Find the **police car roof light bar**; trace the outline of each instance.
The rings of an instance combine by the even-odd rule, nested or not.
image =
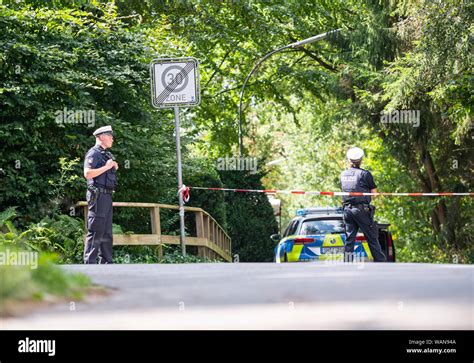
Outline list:
[[[301,216],[303,216],[309,214],[328,214],[326,215],[333,214],[340,214],[344,211],[341,207],[307,207],[309,208],[299,209],[296,211],[296,215]]]

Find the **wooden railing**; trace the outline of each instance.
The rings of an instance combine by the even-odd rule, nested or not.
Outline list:
[[[200,208],[184,206],[185,212],[192,212],[195,214],[196,232],[196,236],[185,236],[185,242],[187,246],[197,246],[198,256],[214,259],[220,258],[228,262],[232,262],[231,249],[231,239],[217,222],[207,212]],[[162,244],[180,244],[180,237],[171,235],[161,235],[160,209],[166,209],[179,210],[178,206],[172,205],[152,203],[118,202],[113,202],[113,207],[126,207],[149,208],[150,212],[152,234],[113,234],[113,245],[151,245],[159,247],[158,251],[161,258],[162,256]],[[87,229],[88,209],[87,201],[77,202],[77,206],[83,207],[84,211],[85,224]]]

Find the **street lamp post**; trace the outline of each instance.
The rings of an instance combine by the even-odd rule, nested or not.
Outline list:
[[[243,154],[243,141],[242,118],[242,107],[243,99],[245,88],[249,79],[252,75],[259,67],[264,61],[274,54],[288,48],[297,48],[302,46],[308,44],[324,39],[331,35],[338,33],[342,29],[336,29],[303,40],[286,45],[271,51],[265,54],[256,64],[247,76],[244,81],[240,94],[238,113],[239,117],[239,153],[242,158]]]

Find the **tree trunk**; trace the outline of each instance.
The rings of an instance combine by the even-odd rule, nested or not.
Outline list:
[[[454,246],[456,245],[456,236],[453,225],[454,221],[448,221],[447,214],[447,207],[444,200],[440,200],[431,213],[433,229],[438,233],[447,232],[441,247],[445,249],[449,243]],[[429,182],[430,192],[442,192],[442,186],[437,171],[430,153],[426,148],[426,144],[418,143],[421,161],[422,162],[427,175],[427,179]]]

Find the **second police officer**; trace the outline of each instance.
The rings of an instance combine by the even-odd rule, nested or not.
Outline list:
[[[113,132],[111,126],[104,126],[94,131],[93,135],[96,137],[96,144],[86,153],[84,164],[84,176],[87,180],[88,188],[87,193],[88,211],[87,232],[84,249],[84,264],[91,264],[97,263],[97,257],[100,264],[109,264],[113,262],[112,257],[113,236],[112,233],[112,217],[113,213],[112,202],[112,194],[116,186],[116,173],[118,165],[114,157],[107,149],[111,148],[113,144]]]
[[[386,262],[386,257],[382,251],[378,239],[378,228],[377,224],[374,220],[374,215],[375,207],[371,205],[371,196],[343,196],[343,211],[346,233],[345,256],[345,261],[351,262],[353,258],[356,237],[359,229],[363,232],[368,243],[370,250],[375,262]],[[353,192],[376,193],[377,191],[373,177],[370,172],[361,168],[360,167],[364,153],[362,149],[355,147],[348,150],[347,157],[349,164],[349,168],[341,173],[340,177],[342,192]]]

